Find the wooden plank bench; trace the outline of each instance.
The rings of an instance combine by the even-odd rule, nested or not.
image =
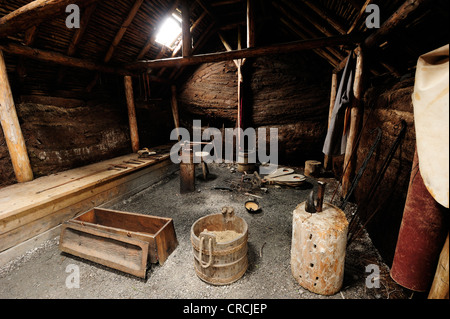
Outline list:
[[[0,189],[0,266],[17,256],[35,247],[39,243],[38,236],[44,241],[56,237],[59,233],[59,226],[64,222],[82,213],[106,203],[112,203],[128,197],[157,182],[178,169],[178,165],[173,164],[170,159],[170,148],[166,146],[154,156],[147,158],[138,158],[138,154],[129,154],[82,167],[35,179],[30,182],[13,185]]]

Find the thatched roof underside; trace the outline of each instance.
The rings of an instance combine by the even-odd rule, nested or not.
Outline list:
[[[86,26],[82,35],[75,41],[77,29],[68,29],[65,24],[66,14],[61,14],[36,24],[31,28],[7,36],[0,40],[23,44],[29,47],[58,53],[88,61],[114,66],[119,66],[138,61],[168,58],[181,55],[181,50],[173,51],[154,42],[154,36],[160,24],[169,13],[181,9],[179,1],[167,0],[150,1],[130,0],[97,0],[86,6],[81,6],[82,23]],[[362,0],[340,1],[336,0],[296,1],[281,0],[277,1],[259,0],[254,2],[256,46],[262,46],[285,42],[336,36],[350,33],[361,34],[363,39],[376,30],[367,30],[365,24],[365,5],[376,2]],[[391,73],[400,76],[414,70],[418,56],[447,43],[448,39],[447,23],[450,3],[446,0],[424,1],[423,5],[406,19],[376,47],[371,68],[373,74]],[[239,31],[243,39],[242,43],[245,49],[247,0],[191,0],[190,5],[191,10],[190,21],[194,54],[225,51],[218,33],[229,43],[233,50],[237,49]],[[58,66],[50,62],[38,61],[5,52],[9,72],[19,79],[21,94],[46,94],[60,90],[78,93],[88,92],[104,81],[108,81],[111,75],[91,70]],[[347,56],[351,46],[336,46],[314,51],[334,68]],[[152,81],[171,83],[179,79],[185,69],[165,68],[154,70],[143,70],[139,72],[151,72]],[[387,20],[403,4],[404,0],[378,2],[381,14],[381,23]],[[0,0],[0,17],[5,16],[32,1],[27,0]],[[131,23],[126,26],[127,17]]]

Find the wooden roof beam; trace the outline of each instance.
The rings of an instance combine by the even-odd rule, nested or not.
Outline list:
[[[131,24],[140,8],[144,0],[136,0],[129,12],[126,18],[123,22],[119,30],[113,40],[103,60],[104,63],[108,63],[111,59],[118,45],[122,39],[126,32],[128,28]],[[91,82],[86,89],[87,92],[90,92],[95,86],[101,74],[97,73]]]
[[[364,40],[364,46],[368,48],[372,48],[382,43],[389,33],[391,32],[399,25],[404,21],[414,12],[420,7],[431,1],[428,0],[406,0],[381,26],[381,27],[374,32],[368,37]]]
[[[38,29],[38,26],[36,25],[27,30],[26,30],[24,38],[24,45],[29,46],[33,45],[34,41],[35,41]],[[17,74],[20,82],[23,83],[24,80],[27,75],[27,73],[25,65],[25,60],[23,56],[19,57],[18,63],[16,69]]]
[[[321,7],[314,1],[305,0],[301,0],[302,2],[310,8],[317,14],[320,16],[332,26],[340,33],[345,35],[347,31],[347,27],[341,23],[339,21],[332,13],[325,9]]]
[[[85,9],[81,16],[80,28],[76,29],[73,36],[66,53],[67,56],[72,56],[75,54],[77,47],[81,40],[87,28],[90,19],[97,6],[97,3],[93,3]],[[61,67],[58,72],[57,82],[58,84],[62,82],[65,75],[65,68]]]
[[[126,19],[125,19],[116,35],[111,44],[106,55],[105,54],[104,62],[107,63],[110,61],[113,55],[115,50],[125,34],[128,28],[131,24],[139,10],[144,0],[136,0],[134,4],[128,14]]]
[[[351,33],[360,23],[363,16],[367,7],[372,1],[373,0],[366,0],[366,1],[360,10],[359,14],[358,15],[355,19],[353,23],[347,32],[347,34]]]
[[[334,67],[336,67],[339,63],[336,58],[327,52],[322,49],[313,49],[314,52],[324,59]],[[306,38],[306,35],[297,28],[296,27],[292,25],[292,23],[288,21],[281,17],[280,21],[293,32],[299,36],[305,38]]]
[[[282,0],[281,2],[287,7],[298,15],[302,17],[306,20],[325,36],[333,36],[337,34],[329,31],[321,21],[318,21],[311,15],[295,6],[291,1]]]
[[[0,50],[13,54],[36,60],[48,62],[66,66],[91,70],[107,73],[111,73],[125,75],[133,75],[133,72],[122,68],[110,66],[103,64],[99,64],[94,62],[68,56],[60,53],[44,50],[36,49],[7,40],[0,41]]]
[[[282,13],[293,22],[297,26],[294,26],[288,22],[286,20],[282,19],[285,24],[298,35],[306,39],[311,38],[318,38],[321,36],[307,28],[297,19],[295,15],[290,13],[290,11],[294,11],[294,13],[301,14],[289,6],[289,11],[283,7],[277,2],[273,1],[273,5]],[[340,52],[335,49],[330,47],[331,48],[320,49],[316,49],[315,52],[326,59],[330,59],[330,63],[335,67],[337,64],[336,59],[340,61],[345,57]]]
[[[345,36],[340,36],[298,41],[281,44],[230,51],[205,54],[186,57],[173,58],[145,61],[139,61],[125,65],[124,68],[130,70],[136,70],[150,68],[175,67],[179,67],[198,64],[224,61],[238,59],[255,57],[267,55],[288,53],[340,45],[357,43],[360,39],[356,36],[350,35],[343,35]]]
[[[76,4],[80,6],[87,6],[99,0],[35,0],[0,18],[0,38],[5,37],[19,33],[39,24],[47,19],[49,19],[64,13],[66,8],[70,4]]]
[[[81,16],[80,27],[81,28],[76,29],[73,36],[66,53],[66,55],[71,56],[75,54],[77,47],[81,40],[87,28],[90,19],[97,6],[97,3],[93,3],[93,4],[87,7]]]

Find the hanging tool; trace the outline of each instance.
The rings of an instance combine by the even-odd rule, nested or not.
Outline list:
[[[343,201],[339,207],[340,209],[344,210],[347,203],[354,190],[358,184],[360,179],[366,168],[376,148],[381,140],[382,132],[380,128],[378,127],[371,132],[377,131],[378,133],[375,141],[371,147],[364,161],[359,170],[352,183],[350,188],[345,197]]]
[[[353,232],[355,217],[357,216],[362,207],[367,207],[373,198],[373,196],[391,162],[394,155],[397,149],[404,137],[406,133],[407,124],[403,119],[401,122],[401,129],[394,143],[390,149],[386,158],[382,165],[380,172],[377,176],[368,193],[365,198],[362,202],[362,204],[358,206],[357,210],[354,214],[349,224],[349,228],[348,245],[352,242],[354,238],[356,238],[378,211],[377,209],[369,216],[363,225],[359,228],[357,232]]]

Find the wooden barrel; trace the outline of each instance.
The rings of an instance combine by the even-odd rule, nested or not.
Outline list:
[[[215,214],[206,216],[196,221],[191,228],[191,242],[193,247],[194,265],[197,276],[205,282],[215,285],[226,285],[234,282],[241,278],[247,270],[248,264],[247,252],[248,230],[247,223],[241,218],[234,215],[234,209],[230,207],[224,207],[221,214]],[[230,233],[232,235],[227,237]]]
[[[294,277],[302,287],[312,292],[323,295],[332,295],[336,293],[341,289],[343,282],[345,257],[346,249],[348,226],[348,222],[343,211],[336,207],[328,203],[324,203],[322,212],[312,214],[305,211],[305,202],[295,208],[293,215],[293,225],[291,253],[291,270]]]

